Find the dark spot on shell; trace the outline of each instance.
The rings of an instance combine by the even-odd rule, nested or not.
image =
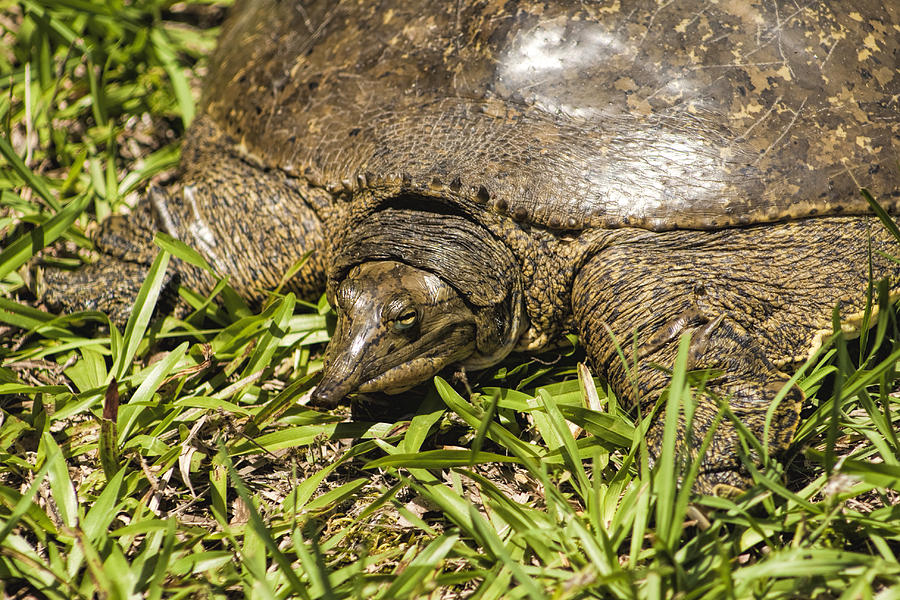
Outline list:
[[[508,204],[506,200],[502,198],[498,198],[494,204],[494,209],[500,212],[504,212],[508,208]]]
[[[290,144],[295,144],[296,140],[296,136],[294,135],[292,135],[287,138],[287,142]]]
[[[873,175],[879,172],[880,170],[880,166],[882,165],[874,164],[876,165],[872,165],[868,170],[869,175]]]
[[[354,128],[349,131],[348,136],[350,137],[354,137],[360,133],[361,129],[359,128]]]
[[[308,90],[313,91],[317,89],[319,85],[318,81],[310,81],[308,84]]]
[[[528,215],[527,210],[523,207],[519,206],[514,209],[511,214],[512,218],[517,221],[522,221],[526,219]]]
[[[844,211],[844,206],[839,204],[835,204],[832,209],[834,213],[839,213]]]
[[[459,192],[461,189],[462,185],[461,181],[459,177],[455,177],[451,182],[449,186],[450,190],[454,192]]]
[[[412,178],[410,174],[408,173],[402,173],[401,176],[402,182],[404,186],[411,186],[412,182]]]
[[[480,202],[485,203],[490,200],[490,194],[486,187],[482,185],[478,189],[476,196],[476,200]]]
[[[871,73],[866,69],[861,67],[860,72],[861,77],[865,80],[870,80],[872,77]]]
[[[443,184],[440,178],[435,176],[431,179],[430,187],[435,190],[439,190],[443,188]]]
[[[548,221],[548,225],[552,228],[559,228],[561,225],[561,221],[559,217],[555,215],[551,217],[550,217]]]
[[[819,211],[815,208],[811,208],[810,210],[809,208],[808,214],[811,216],[817,215]]]

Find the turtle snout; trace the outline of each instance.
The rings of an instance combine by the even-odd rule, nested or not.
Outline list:
[[[316,387],[310,397],[308,405],[326,409],[332,409],[337,406],[342,399],[351,391],[350,386],[342,385],[342,382],[333,378],[323,379],[317,387]]]
[[[339,318],[338,326],[335,337],[331,342],[326,350],[324,372],[322,378],[310,397],[309,405],[329,409],[336,407],[343,398],[356,391],[364,378],[365,354],[360,350],[366,345],[358,341],[355,345],[350,342],[344,318]]]

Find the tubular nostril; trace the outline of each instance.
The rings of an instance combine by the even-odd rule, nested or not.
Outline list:
[[[339,356],[332,360],[326,360],[326,365],[322,377],[310,396],[308,406],[330,409],[336,407],[344,397],[356,390],[360,383],[360,376],[358,360],[352,360],[353,357]]]
[[[313,391],[308,402],[308,406],[331,409],[337,406],[341,399],[346,395],[347,391],[343,389],[339,382],[332,380],[327,380],[327,373],[326,376]]]

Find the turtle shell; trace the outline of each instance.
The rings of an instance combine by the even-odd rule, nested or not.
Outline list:
[[[207,80],[203,109],[247,156],[341,195],[370,190],[377,195],[416,193],[495,211],[521,221],[557,229],[628,226],[707,229],[829,214],[861,214],[869,209],[858,188],[865,187],[891,211],[900,207],[900,4],[878,0],[811,2],[724,0],[718,2],[621,0],[599,1],[422,2],[418,0],[346,1],[246,0],[225,28]]]

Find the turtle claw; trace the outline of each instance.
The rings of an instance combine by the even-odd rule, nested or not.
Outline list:
[[[655,353],[668,344],[676,340],[685,331],[693,329],[710,321],[697,306],[692,306],[665,323],[641,345],[638,351],[638,357],[642,359]]]
[[[710,345],[713,334],[719,327],[722,323],[726,315],[723,313],[711,321],[708,322],[694,332],[691,338],[688,353],[688,357],[687,366],[688,370],[694,370],[698,368]]]
[[[669,320],[661,327],[640,347],[638,355],[642,359],[653,354],[668,344],[677,340],[684,332],[692,331],[688,357],[688,369],[693,370],[697,368],[702,358],[707,352],[714,333],[722,323],[726,316],[725,312],[711,320],[698,306],[691,307]]]

